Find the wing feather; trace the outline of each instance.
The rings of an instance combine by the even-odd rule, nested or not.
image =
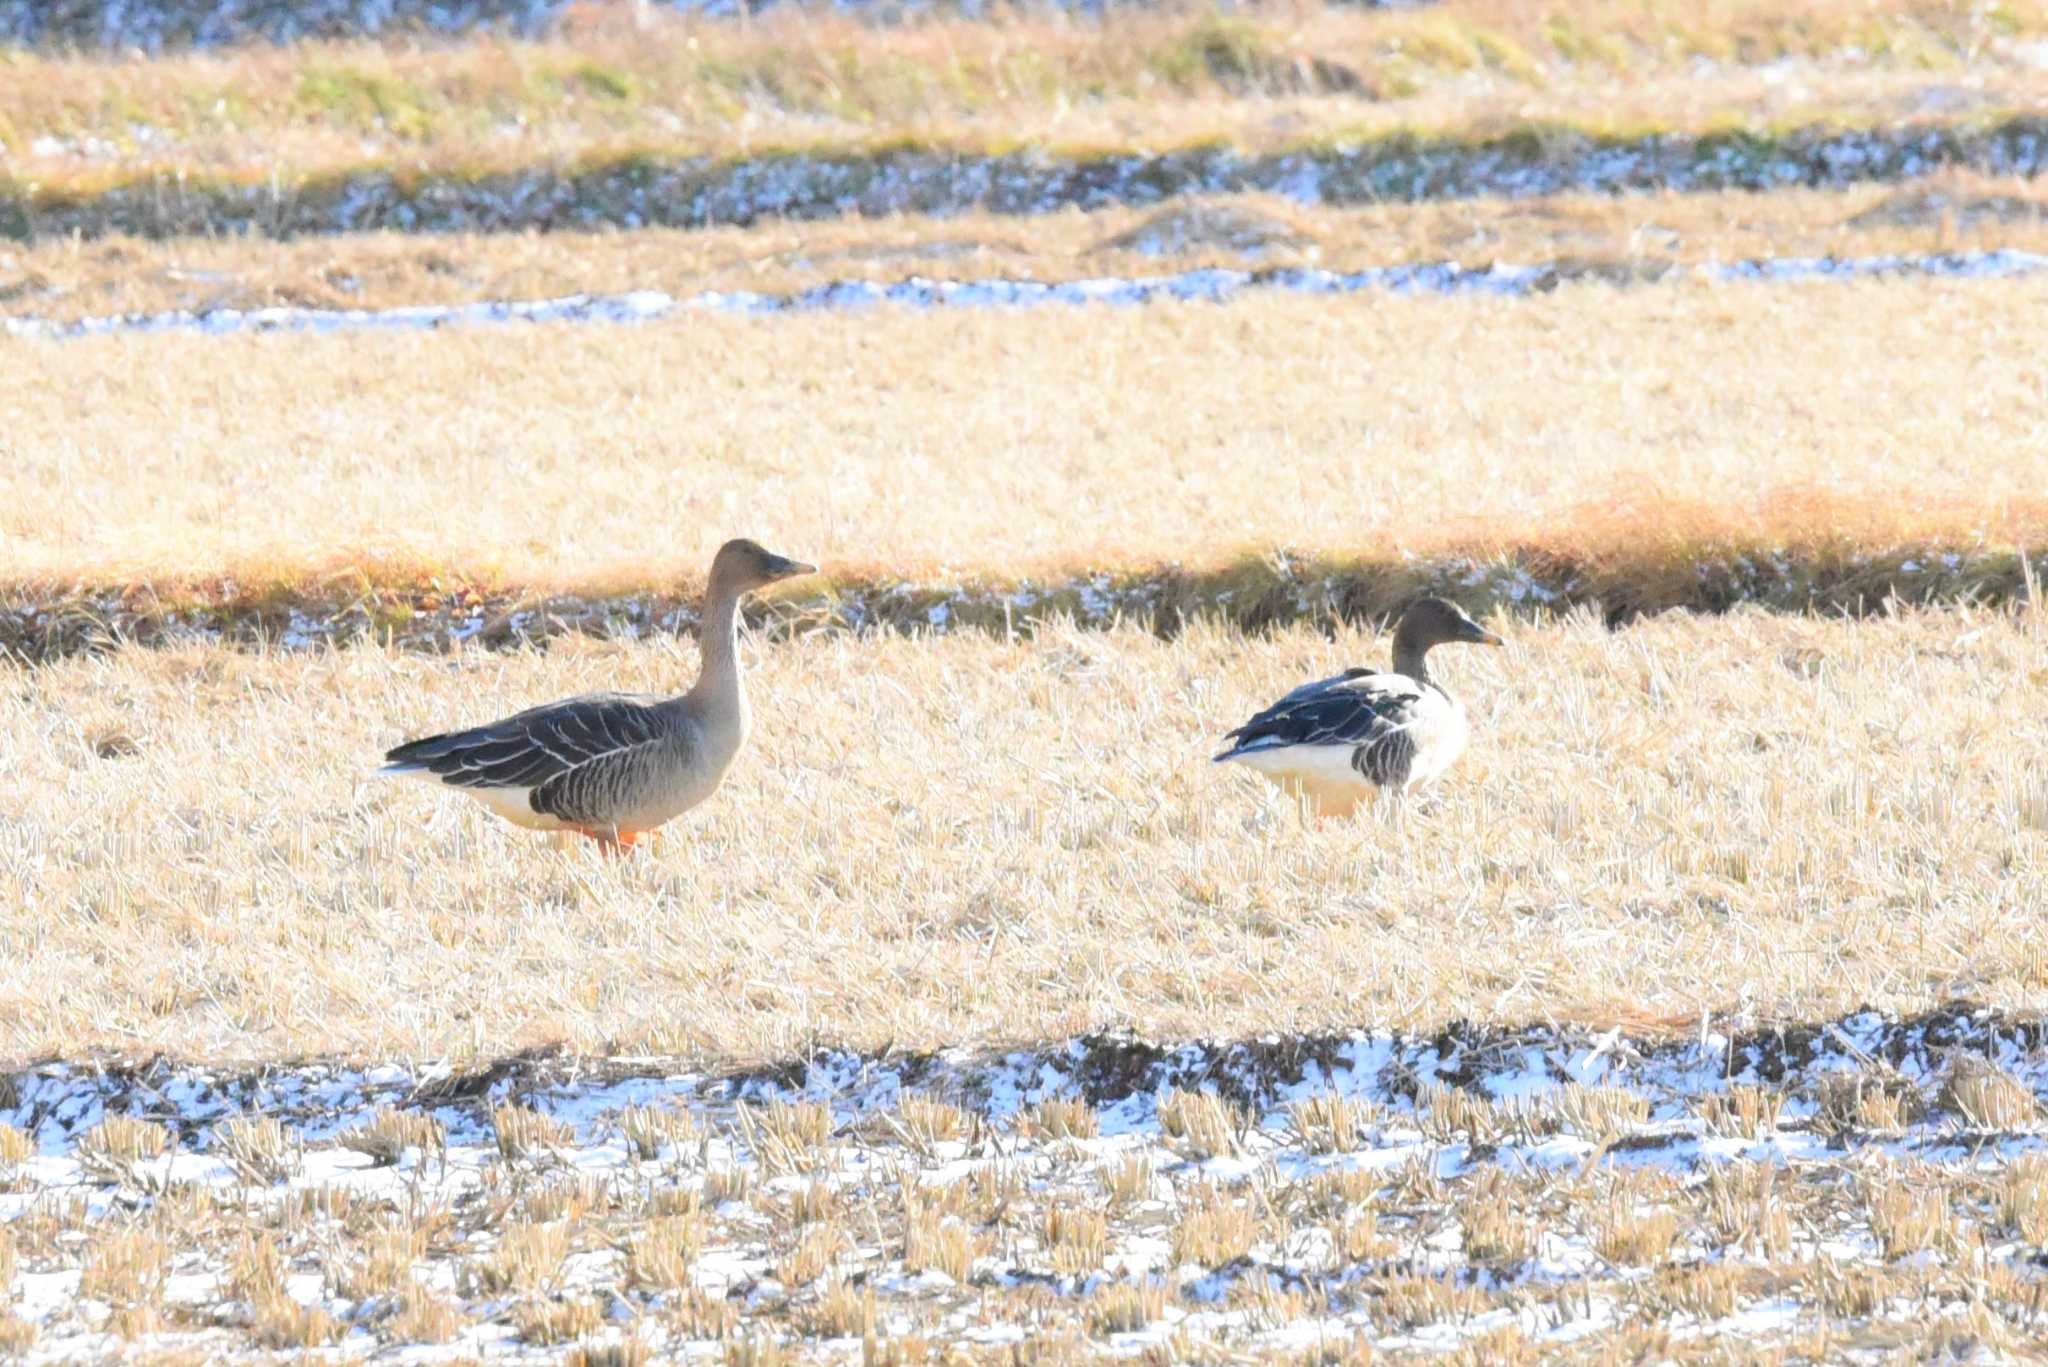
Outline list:
[[[1421,698],[1424,685],[1403,675],[1355,670],[1296,689],[1225,736],[1235,744],[1217,759],[1227,759],[1250,750],[1300,745],[1369,746],[1405,726],[1406,715]]]
[[[485,726],[427,737],[394,748],[385,755],[390,767],[399,772],[426,770],[450,786],[485,789],[526,789],[533,810],[573,821],[605,821],[600,811],[605,795],[619,787],[620,766],[668,736],[656,710],[659,699],[637,695],[593,693],[539,706]]]

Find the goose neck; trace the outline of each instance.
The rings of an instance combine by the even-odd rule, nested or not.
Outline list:
[[[1429,645],[1404,632],[1397,632],[1394,643],[1393,660],[1394,672],[1411,678],[1421,683],[1429,682],[1425,660]]]
[[[726,702],[736,706],[741,686],[741,673],[737,641],[739,594],[724,590],[715,590],[707,600],[700,630],[701,670],[690,696],[704,702]]]

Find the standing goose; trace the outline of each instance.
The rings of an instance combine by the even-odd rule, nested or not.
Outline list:
[[[530,829],[580,833],[613,852],[711,796],[745,741],[751,723],[737,651],[738,605],[743,594],[783,579],[814,572],[815,567],[772,554],[751,540],[735,539],[720,548],[711,566],[700,635],[702,667],[690,691],[674,699],[599,691],[539,706],[485,726],[413,740],[388,751],[379,775],[414,776],[466,791],[506,819]]]
[[[1347,816],[1377,787],[1403,791],[1433,781],[1453,763],[1467,743],[1469,729],[1463,707],[1427,675],[1425,656],[1433,646],[1448,642],[1503,643],[1453,603],[1430,596],[1413,603],[1403,614],[1395,630],[1392,673],[1358,668],[1298,687],[1225,737],[1235,743],[1214,762],[1247,764],[1298,798],[1306,794],[1318,816]]]

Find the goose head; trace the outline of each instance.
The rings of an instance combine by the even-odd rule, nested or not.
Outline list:
[[[1394,659],[1397,672],[1421,679],[1423,657],[1435,645],[1450,643],[1502,645],[1502,638],[1484,628],[1456,604],[1433,595],[1414,602],[1402,614],[1394,634]]]
[[[736,594],[749,592],[786,579],[817,572],[815,566],[770,552],[750,539],[740,538],[726,542],[714,557],[709,578],[710,591]]]
[[[1483,627],[1455,603],[1439,597],[1425,597],[1412,604],[1404,611],[1396,630],[1397,637],[1405,637],[1424,647],[1455,642],[1494,645],[1504,644],[1501,637]]]

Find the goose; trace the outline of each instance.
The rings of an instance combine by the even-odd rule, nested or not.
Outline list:
[[[1235,743],[1213,762],[1242,764],[1260,773],[1297,798],[1306,797],[1318,817],[1347,816],[1377,788],[1401,792],[1433,782],[1454,762],[1466,745],[1469,729],[1463,706],[1428,676],[1424,658],[1433,646],[1449,642],[1501,645],[1501,638],[1482,627],[1453,602],[1427,596],[1407,607],[1394,632],[1392,672],[1356,668],[1297,687],[1225,737]]]
[[[815,567],[768,552],[750,539],[734,539],[720,548],[711,564],[700,634],[701,670],[692,689],[675,698],[598,691],[538,706],[490,724],[409,741],[388,751],[377,776],[415,777],[466,792],[502,817],[528,829],[585,835],[610,853],[631,847],[639,836],[706,800],[716,790],[747,738],[750,720],[736,640],[741,596],[766,585],[815,571]]]

